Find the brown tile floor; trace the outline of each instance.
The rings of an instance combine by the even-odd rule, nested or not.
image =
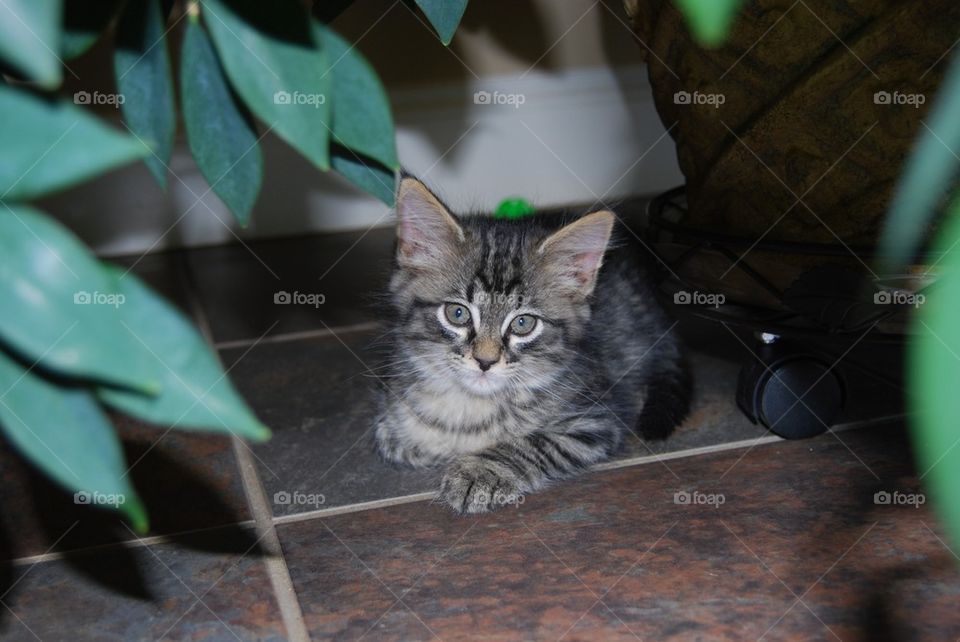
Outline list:
[[[960,614],[954,608],[960,595],[960,574],[929,509],[874,505],[874,493],[883,490],[916,493],[918,485],[906,460],[902,429],[897,425],[826,435],[807,442],[785,442],[591,474],[584,479],[526,499],[521,506],[494,515],[468,519],[452,516],[426,501],[281,525],[278,531],[310,632],[318,639],[530,639],[828,639],[876,639],[879,633],[901,632],[905,639],[955,639],[960,633]],[[682,492],[694,502],[677,503]]]
[[[134,481],[152,513],[152,537],[140,541],[110,514],[84,509],[0,448],[0,560],[0,639],[297,639],[300,632],[318,639],[536,639],[795,639],[944,639],[960,635],[954,604],[960,587],[955,561],[930,510],[875,506],[873,492],[917,490],[899,424],[839,432],[802,442],[779,442],[745,419],[732,403],[739,361],[749,353],[727,329],[683,322],[695,347],[696,403],[690,417],[670,440],[652,445],[633,441],[615,464],[487,518],[458,519],[428,501],[437,474],[393,469],[380,463],[371,452],[368,432],[377,386],[377,305],[370,295],[382,281],[391,241],[387,232],[288,240],[146,257],[133,270],[206,327],[234,381],[275,435],[271,442],[248,449],[221,437],[187,434],[117,418]],[[876,381],[847,421],[897,412],[900,390]],[[277,291],[326,294],[320,307],[274,304]],[[676,492],[723,496],[721,507],[676,504]],[[283,502],[284,493],[313,500]]]

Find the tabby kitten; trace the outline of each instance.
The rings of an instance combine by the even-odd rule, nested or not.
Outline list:
[[[385,460],[417,466],[446,465],[439,498],[458,512],[483,513],[609,458],[622,446],[626,432],[635,426],[643,438],[666,438],[688,410],[689,382],[670,320],[656,303],[635,246],[607,249],[616,218],[610,211],[599,211],[573,221],[541,215],[515,220],[454,216],[420,181],[404,176],[396,197],[397,235],[396,267],[388,290],[399,320],[392,334],[392,391],[387,394],[376,427],[377,448]]]

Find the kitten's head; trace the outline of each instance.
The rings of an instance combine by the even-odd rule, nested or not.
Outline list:
[[[390,293],[402,321],[397,333],[409,367],[440,388],[455,386],[478,395],[547,388],[570,360],[590,318],[590,300],[615,218],[608,210],[589,214],[559,229],[541,217],[507,220],[478,217],[456,218],[418,179],[402,178],[397,195],[397,262]]]

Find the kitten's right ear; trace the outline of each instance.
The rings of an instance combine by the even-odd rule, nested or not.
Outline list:
[[[405,175],[400,182],[396,198],[397,230],[398,243],[397,252],[398,261],[401,267],[417,269],[439,267],[447,259],[456,253],[457,245],[464,240],[463,230],[441,202],[430,191],[421,181]]]

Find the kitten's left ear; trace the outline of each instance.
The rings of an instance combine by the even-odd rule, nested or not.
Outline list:
[[[397,257],[401,267],[412,269],[435,269],[443,266],[457,251],[457,247],[464,239],[463,230],[439,199],[420,181],[411,177],[403,177],[399,185],[396,198],[398,250]]]
[[[611,235],[615,217],[610,211],[603,210],[585,216],[553,233],[539,246],[539,253],[545,257],[547,269],[557,281],[558,286],[582,297],[589,296],[593,291],[599,269]]]

